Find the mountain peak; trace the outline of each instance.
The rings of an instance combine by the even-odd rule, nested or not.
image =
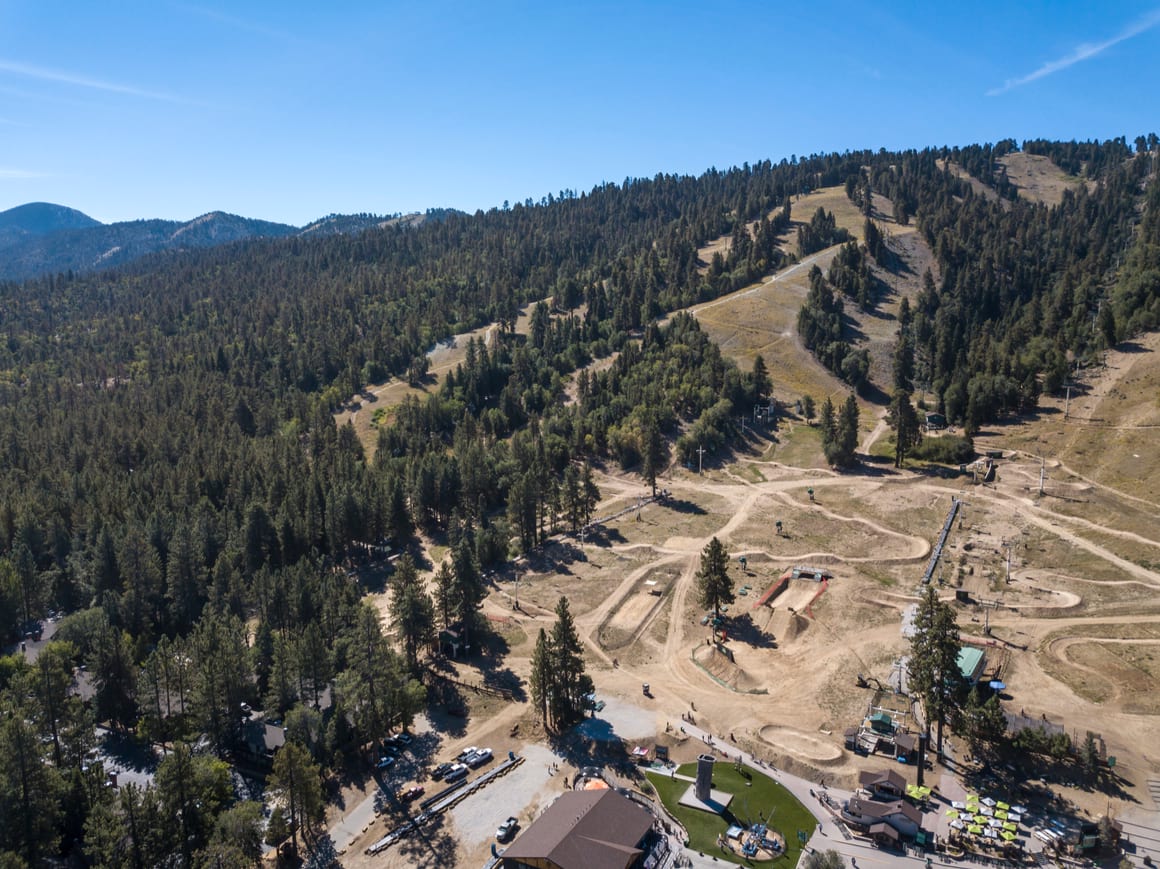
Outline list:
[[[88,228],[102,225],[100,222],[77,210],[57,204],[42,202],[32,202],[0,212],[0,232],[29,235],[43,235],[57,231]]]

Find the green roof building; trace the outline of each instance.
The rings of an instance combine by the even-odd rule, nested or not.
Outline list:
[[[957,662],[962,678],[970,684],[974,684],[979,680],[985,665],[984,650],[968,646],[963,646],[957,658]]]

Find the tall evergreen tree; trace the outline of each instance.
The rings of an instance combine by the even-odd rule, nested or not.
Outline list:
[[[642,475],[645,481],[651,488],[652,495],[656,495],[656,481],[663,462],[664,444],[655,413],[647,409],[642,416],[640,433],[642,465]]]
[[[268,791],[274,799],[279,801],[289,822],[292,841],[296,848],[298,832],[302,831],[309,836],[324,816],[324,807],[320,769],[312,760],[308,751],[296,742],[291,741],[286,743],[275,755],[273,768],[268,783]]]
[[[396,566],[391,601],[391,611],[392,625],[403,646],[405,660],[411,672],[417,672],[419,651],[433,643],[435,636],[435,616],[434,605],[421,583],[413,561],[409,554],[404,554]]]
[[[837,426],[837,439],[840,451],[838,464],[846,468],[857,463],[856,454],[858,443],[859,421],[859,409],[855,395],[850,393],[842,406]]]
[[[914,623],[915,629],[910,641],[909,682],[914,694],[922,699],[926,731],[929,737],[932,724],[937,725],[937,752],[942,753],[944,723],[952,719],[965,694],[958,659],[962,647],[953,608],[940,601],[934,587],[928,587],[919,605]]]
[[[728,555],[722,543],[714,536],[702,551],[700,567],[696,575],[698,586],[698,599],[701,606],[712,609],[715,617],[719,617],[721,606],[734,603],[733,579],[728,574]]]
[[[767,367],[762,355],[758,354],[755,358],[751,377],[753,386],[754,397],[759,403],[765,401],[772,391],[772,386]]]
[[[901,389],[897,389],[888,408],[887,420],[895,435],[895,467],[900,468],[912,449],[921,443],[922,431],[918,416],[911,401],[911,394]]]
[[[450,628],[459,614],[458,603],[454,588],[455,576],[449,563],[445,560],[436,572],[434,579],[435,585],[435,601],[439,617],[439,624],[444,628]]]
[[[839,451],[837,421],[834,405],[830,396],[825,397],[818,414],[822,448],[827,462],[831,465],[838,464]]]
[[[548,705],[553,727],[561,729],[582,717],[585,706],[584,697],[593,691],[593,682],[584,669],[583,650],[566,597],[561,596],[556,607],[556,621],[553,626],[548,646],[551,663],[551,686]]]
[[[549,728],[550,724],[548,700],[552,689],[552,662],[549,641],[545,631],[541,626],[532,655],[529,685],[533,707],[539,719]]]

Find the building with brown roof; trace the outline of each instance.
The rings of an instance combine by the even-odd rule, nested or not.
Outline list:
[[[633,869],[647,851],[645,840],[653,827],[653,815],[613,790],[565,792],[505,850],[502,860],[503,869]]]
[[[903,798],[906,794],[906,781],[900,774],[893,770],[882,772],[861,771],[859,775],[859,782],[862,789],[870,793],[874,799],[887,800],[894,800]]]
[[[922,814],[914,806],[904,801],[880,802],[852,796],[842,807],[841,816],[846,823],[864,832],[869,832],[870,828],[880,823],[888,824],[904,837],[913,838],[921,828]]]

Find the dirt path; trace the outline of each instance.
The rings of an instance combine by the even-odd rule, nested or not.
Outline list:
[[[864,455],[869,455],[871,448],[888,428],[888,423],[886,417],[886,410],[882,409],[879,413],[877,422],[873,429],[866,435],[858,449],[859,452]]]

